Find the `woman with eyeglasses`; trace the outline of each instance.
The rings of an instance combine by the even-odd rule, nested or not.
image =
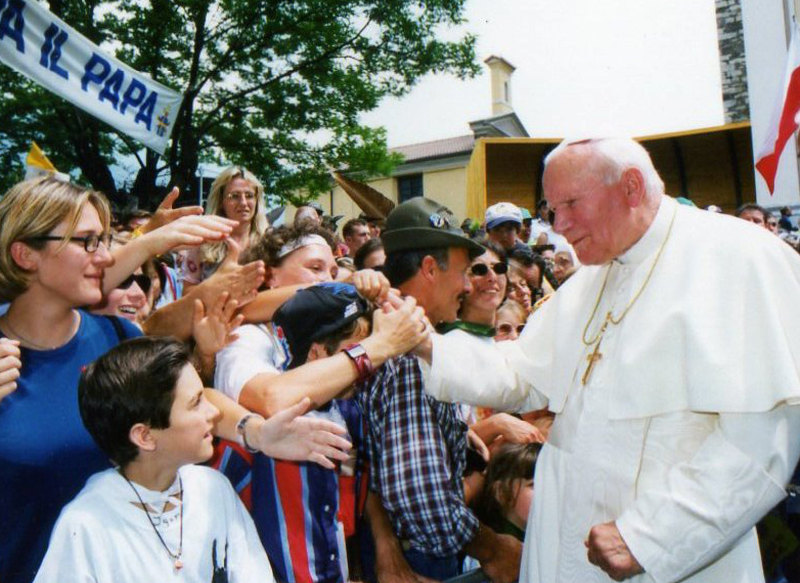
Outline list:
[[[264,206],[264,191],[263,186],[256,176],[243,167],[231,166],[223,171],[213,182],[206,204],[206,215],[216,215],[237,221],[237,225],[230,236],[242,252],[258,241],[268,227]],[[182,269],[184,292],[213,274],[225,258],[228,248],[224,242],[206,244],[199,248],[187,251],[183,259]]]
[[[4,583],[26,583],[32,580],[43,557],[52,527],[62,507],[75,496],[91,474],[109,467],[109,462],[82,425],[78,409],[77,388],[81,369],[124,339],[141,335],[141,331],[126,319],[92,314],[81,308],[99,303],[105,290],[113,289],[148,256],[162,253],[177,245],[196,244],[225,235],[230,229],[225,219],[185,216],[142,236],[123,247],[110,252],[109,207],[104,195],[52,178],[40,178],[16,184],[0,200],[0,301],[9,302],[8,310],[0,319],[0,533],[0,580]],[[249,442],[267,450],[288,426],[272,423],[273,435],[263,420],[246,420],[243,429]],[[213,403],[224,411],[216,430],[228,439],[237,439],[236,427],[247,411],[221,396]],[[319,427],[300,422],[306,429],[299,460],[320,450],[316,445],[329,434],[317,435]],[[326,445],[338,443],[332,435],[322,451],[341,458]],[[324,428],[338,431],[333,425]]]

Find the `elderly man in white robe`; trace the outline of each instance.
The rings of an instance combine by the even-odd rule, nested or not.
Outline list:
[[[469,402],[501,409],[524,411],[546,407],[557,414],[548,441],[539,458],[520,580],[535,583],[623,580],[664,583],[676,581],[736,583],[764,581],[754,524],[786,495],[784,489],[800,453],[800,256],[766,231],[736,219],[680,205],[664,194],[664,186],[645,150],[632,140],[611,139],[563,143],[545,160],[544,193],[556,216],[554,229],[567,237],[583,266],[528,322],[519,340],[488,349],[438,335],[418,352],[431,363],[424,386],[436,399]]]

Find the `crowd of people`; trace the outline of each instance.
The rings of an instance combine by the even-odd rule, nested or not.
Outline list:
[[[758,581],[761,567],[752,527],[782,499],[799,457],[800,346],[791,333],[800,275],[796,230],[788,208],[779,220],[758,205],[744,205],[730,218],[669,197],[643,148],[628,140],[595,140],[561,145],[547,158],[543,199],[532,212],[507,201],[489,206],[481,219],[459,222],[445,206],[421,196],[400,204],[386,217],[359,216],[338,227],[316,202],[297,209],[292,225],[267,225],[263,185],[246,167],[229,167],[213,182],[206,207],[172,208],[179,192],[172,190],[155,212],[115,218],[104,195],[47,176],[16,184],[0,201],[0,474],[0,583],[65,581],[271,581],[311,583],[444,581],[479,567],[493,583],[621,580],[650,581]]]

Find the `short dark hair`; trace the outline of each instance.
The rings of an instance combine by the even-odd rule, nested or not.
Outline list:
[[[354,258],[354,264],[357,270],[364,269],[364,263],[366,259],[371,253],[384,248],[382,241],[378,237],[370,239],[356,251]]]
[[[100,449],[114,462],[123,468],[137,457],[139,450],[129,439],[129,431],[134,424],[143,423],[155,429],[163,429],[168,427],[177,382],[183,370],[191,361],[191,353],[185,344],[173,338],[141,337],[122,342],[85,368],[81,376],[78,393],[80,415],[86,428]]]
[[[489,251],[495,254],[501,262],[506,263],[508,259],[509,255],[503,247],[492,240],[485,237],[473,237],[473,240]]]
[[[413,277],[419,271],[424,257],[429,256],[433,257],[442,270],[447,270],[449,266],[449,247],[435,247],[437,248],[418,249],[392,252],[387,254],[383,272],[392,286],[396,287],[404,283]]]
[[[765,223],[770,214],[765,208],[757,204],[753,203],[747,203],[738,207],[735,212],[735,217],[740,217],[742,213],[749,210],[753,210],[761,213]]]
[[[354,234],[355,227],[358,226],[368,227],[368,223],[364,220],[359,218],[354,218],[347,221],[344,225],[342,229],[342,234],[344,238],[349,237]]]

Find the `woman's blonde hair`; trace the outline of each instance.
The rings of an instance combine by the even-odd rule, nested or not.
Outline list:
[[[102,193],[65,182],[47,175],[15,184],[0,200],[0,300],[12,301],[28,289],[30,274],[16,263],[12,257],[11,245],[18,240],[35,249],[42,249],[47,242],[34,240],[37,237],[49,235],[59,224],[66,221],[67,227],[59,249],[64,247],[74,233],[85,205],[90,203],[97,211],[105,233],[109,231],[110,211],[108,201]]]
[[[230,166],[218,175],[212,184],[206,204],[205,213],[211,215],[224,216],[223,203],[226,186],[235,179],[240,178],[250,183],[256,189],[256,203],[253,217],[251,221],[249,233],[250,245],[254,244],[267,229],[268,225],[265,213],[264,188],[256,176],[242,166]],[[226,255],[227,247],[224,242],[216,242],[204,246],[200,259],[205,263],[214,264],[221,262]]]

